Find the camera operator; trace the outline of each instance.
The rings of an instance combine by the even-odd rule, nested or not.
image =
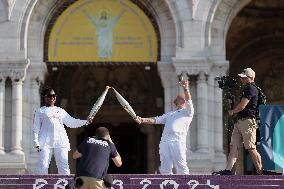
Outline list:
[[[227,166],[225,170],[222,170],[218,172],[213,172],[214,175],[232,175],[232,169],[237,160],[238,154],[238,150],[239,146],[243,143],[245,147],[249,152],[257,171],[257,174],[262,174],[262,168],[261,157],[257,151],[255,143],[256,143],[256,132],[258,125],[256,121],[257,103],[259,93],[254,83],[255,73],[251,68],[247,68],[240,74],[237,75],[241,78],[241,82],[245,87],[242,93],[240,103],[233,109],[228,111],[229,115],[231,116],[235,114],[237,115],[237,122],[234,126],[231,138],[230,148],[230,152],[228,158]]]
[[[109,158],[111,157],[115,165],[119,167],[123,164],[120,156],[116,149],[114,144],[111,139],[108,129],[104,127],[100,127],[96,129],[96,137],[89,137],[83,140],[77,149],[73,154],[73,159],[78,159],[76,171],[76,182],[77,188],[84,189],[106,189],[106,184],[105,186],[104,180],[106,176],[109,164]]]

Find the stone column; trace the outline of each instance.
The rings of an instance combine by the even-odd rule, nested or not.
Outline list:
[[[40,78],[38,77],[32,77],[31,80],[31,101],[30,99],[31,107],[31,112],[32,122],[33,124],[34,114],[35,110],[40,107],[40,100],[41,102],[40,95]],[[32,140],[29,140],[31,149],[31,154],[36,154],[37,156],[37,153],[34,147]],[[30,137],[32,137],[32,129],[30,132]]]
[[[165,112],[171,111],[173,107],[171,103],[172,102],[173,94],[172,96],[172,91],[171,87],[167,84],[168,85],[163,85],[164,87],[163,86],[164,90],[164,108]],[[168,78],[170,78],[169,75]]]
[[[197,152],[203,153],[207,153],[208,151],[208,103],[207,98],[208,98],[207,94],[208,86],[207,84],[205,72],[201,71],[198,76],[197,85],[197,108],[196,106],[197,112],[197,132],[198,136],[197,141]]]
[[[210,73],[208,76],[208,88],[207,92],[208,96],[208,141],[209,139],[208,145],[210,153],[214,153],[214,144],[215,137],[214,139],[215,131],[215,113],[216,109],[215,102],[215,94],[214,96],[215,88],[215,75],[210,72]]]
[[[27,160],[26,159],[27,164],[27,168],[30,174],[31,173],[35,173],[36,167],[37,167],[38,155],[39,155],[34,146],[32,139],[33,134],[32,131],[33,122],[35,110],[39,108],[40,106],[41,99],[40,94],[40,86],[43,80],[44,80],[44,76],[47,70],[46,67],[45,63],[42,62],[42,60],[31,60],[31,63],[28,69],[29,77],[26,79],[29,80],[30,86],[30,90],[29,92],[30,96],[29,100],[30,106],[28,115],[29,119],[27,121],[29,124],[31,126],[26,129],[30,129],[24,133],[26,133],[26,137],[28,137],[29,148],[26,150],[30,153],[26,154]]]
[[[215,80],[214,83],[214,155],[214,164],[213,171],[218,171],[225,168],[227,159],[226,160],[226,156],[224,153],[223,142],[223,134],[224,130],[223,124],[224,126],[223,119],[223,98],[222,89],[219,88],[219,85],[217,80]],[[221,76],[225,75],[229,64],[225,61],[220,61],[222,62],[216,62],[211,71],[215,77],[217,76]]]
[[[5,109],[5,82],[6,78],[4,78],[1,74],[0,77],[0,155],[1,155],[5,154],[4,143],[4,137],[3,133],[5,133],[4,130],[4,125]]]
[[[165,108],[165,112],[168,112],[173,110],[176,109],[176,108],[173,102],[175,98],[176,98],[178,94],[183,94],[184,92],[181,88],[178,83],[178,75],[174,72],[161,72],[160,74],[164,90],[164,98]]]
[[[215,129],[214,127],[215,132],[214,141],[214,145],[215,153],[220,155],[220,154],[224,155],[223,144],[223,113],[222,90],[218,87],[218,83],[219,82],[215,81],[214,93],[215,99],[215,121],[214,120]]]
[[[171,64],[164,62],[158,62],[159,66],[158,68],[162,83],[164,90],[164,100],[165,112],[171,111],[174,108],[173,101],[176,96],[178,92],[178,79],[173,67]]]
[[[22,99],[23,101],[22,95],[23,96],[22,92],[23,84],[26,74],[27,67],[29,66],[29,59],[23,59],[19,60],[2,60],[0,66],[0,70],[3,70],[5,77],[9,77],[12,82],[12,107],[11,105],[12,110],[11,125],[9,125],[11,128],[11,149],[9,149],[10,152],[0,157],[0,165],[1,173],[8,174],[23,174],[26,172],[26,168],[25,155],[22,148],[23,143],[22,122],[22,108],[23,104]]]
[[[31,102],[30,112],[31,116],[30,116],[32,120],[30,120],[31,126],[32,126],[34,115],[35,110],[40,107],[40,85],[41,78],[36,76],[33,76],[31,79],[31,93],[30,104]],[[36,165],[38,153],[35,148],[32,139],[31,139],[33,134],[32,133],[32,129],[30,129],[28,137],[30,137],[29,144],[30,142],[30,149],[29,147],[30,154],[28,162],[28,169],[32,172],[34,172],[36,168]]]
[[[19,74],[16,72],[15,72],[12,77],[12,144],[11,153],[14,154],[20,154],[18,155],[24,154],[22,147],[22,109],[22,97],[23,79],[21,76],[21,74]]]
[[[214,110],[214,149],[215,153],[214,162],[214,166],[213,171],[217,171],[225,168],[226,161],[226,157],[224,153],[223,144],[223,130],[224,132],[223,125],[223,99],[222,90],[220,89],[217,81],[215,81],[214,92],[215,99],[214,104],[215,109]]]

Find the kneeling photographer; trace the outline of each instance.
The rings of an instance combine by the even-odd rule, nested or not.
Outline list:
[[[241,78],[241,83],[245,86],[243,91],[242,91],[240,103],[235,107],[228,111],[229,115],[231,116],[235,114],[237,115],[237,121],[234,126],[231,138],[230,149],[227,165],[225,170],[217,172],[212,173],[215,175],[232,175],[232,169],[237,160],[238,155],[238,151],[239,145],[244,144],[245,149],[247,149],[252,159],[258,174],[262,174],[262,167],[261,158],[260,154],[256,151],[256,132],[258,125],[256,119],[256,115],[258,111],[258,102],[259,92],[257,87],[254,82],[255,76],[255,72],[251,68],[247,68],[240,74],[237,75]]]
[[[110,187],[112,179],[107,175],[107,171],[109,166],[109,159],[111,158],[116,166],[119,167],[123,164],[120,156],[116,149],[114,144],[111,139],[108,129],[104,127],[100,127],[96,129],[96,137],[89,137],[83,140],[83,142],[79,145],[77,149],[73,154],[73,159],[78,159],[77,164],[75,177],[76,176],[76,189],[106,189],[106,187]]]

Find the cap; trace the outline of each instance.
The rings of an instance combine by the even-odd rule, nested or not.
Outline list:
[[[248,77],[255,78],[255,73],[251,68],[248,68],[244,69],[244,71],[242,73],[238,74],[238,76],[243,77]]]

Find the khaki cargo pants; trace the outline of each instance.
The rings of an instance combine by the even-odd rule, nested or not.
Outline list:
[[[244,118],[238,120],[234,127],[231,138],[231,143],[229,144],[239,147],[243,143],[245,147],[245,149],[255,149],[256,147],[255,142],[256,144],[256,131],[258,127],[258,125],[255,119],[256,118]]]

